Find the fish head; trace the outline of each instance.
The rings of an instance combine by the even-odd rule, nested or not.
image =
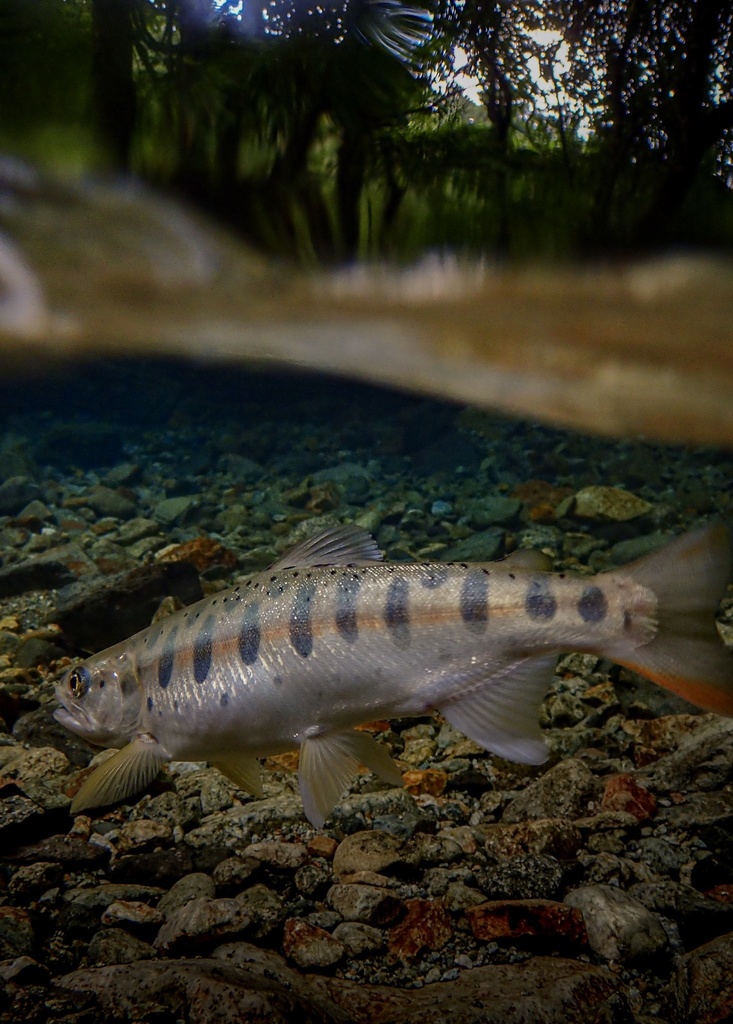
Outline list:
[[[56,687],[56,695],[59,705],[53,716],[69,730],[98,746],[121,746],[129,742],[134,735],[141,708],[142,691],[135,667],[127,653],[113,653],[89,659],[70,670]]]

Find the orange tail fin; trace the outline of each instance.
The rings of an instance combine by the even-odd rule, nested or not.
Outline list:
[[[616,572],[652,590],[658,598],[658,629],[653,639],[646,645],[635,647],[623,639],[616,642],[604,654],[704,709],[722,714],[733,715],[733,656],[724,646],[715,624],[715,613],[733,575],[733,538],[730,528],[722,520],[686,534],[663,548]]]

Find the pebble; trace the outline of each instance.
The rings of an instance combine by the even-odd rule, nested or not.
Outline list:
[[[383,888],[369,885],[352,883],[350,884],[335,884],[328,890],[327,899],[329,905],[347,921],[358,921],[374,925],[384,925],[393,921],[402,910],[402,902],[389,891]]]
[[[379,952],[386,943],[381,929],[359,922],[345,921],[336,925],[333,931],[333,937],[341,943],[350,957],[358,957]]]
[[[626,522],[649,514],[655,508],[652,504],[625,490],[613,487],[593,485],[579,490],[568,501],[569,508],[576,517],[602,521],[607,520],[618,522]],[[558,509],[557,515],[568,514]]]
[[[338,846],[333,857],[333,871],[336,876],[350,874],[359,870],[367,870],[379,873],[401,863],[404,844],[400,838],[387,832],[376,830],[360,831],[346,837]]]
[[[283,951],[299,967],[305,970],[329,968],[342,960],[347,950],[343,943],[323,929],[312,925],[301,919],[292,918],[285,921],[283,937]]]

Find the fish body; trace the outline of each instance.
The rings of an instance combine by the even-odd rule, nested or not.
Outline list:
[[[122,798],[147,784],[167,760],[209,760],[244,788],[260,793],[258,757],[300,748],[299,784],[307,817],[319,826],[343,793],[359,761],[396,785],[401,775],[381,745],[355,727],[367,721],[440,711],[448,721],[488,750],[519,762],[541,763],[548,755],[538,727],[538,708],[550,684],[557,655],[565,651],[589,651],[629,666],[708,709],[733,714],[733,662],[716,633],[714,613],[731,575],[731,542],[729,530],[721,522],[680,538],[632,566],[591,577],[556,574],[511,563],[384,564],[372,538],[354,526],[328,531],[297,547],[268,570],[178,612],[72,669],[58,689],[58,720],[97,744],[123,747],[87,780],[72,804],[73,811]]]

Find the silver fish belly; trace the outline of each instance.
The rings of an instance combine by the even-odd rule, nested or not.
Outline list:
[[[557,655],[570,650],[595,652],[632,667],[708,708],[733,712],[733,664],[716,635],[713,614],[730,576],[730,537],[726,527],[716,523],[627,568],[592,577],[574,577],[500,564],[384,564],[371,538],[353,526],[332,530],[300,545],[269,570],[179,612],[76,668],[59,688],[60,721],[100,744],[126,745],[87,780],[72,804],[73,811],[127,796],[148,783],[166,760],[208,759],[243,788],[260,793],[258,757],[300,748],[299,782],[307,817],[320,826],[344,791],[359,761],[395,785],[401,774],[380,744],[354,727],[371,720],[440,711],[449,722],[490,751],[515,760],[540,764],[548,755],[538,727],[538,707],[550,684]],[[685,559],[688,576],[681,596],[678,562]]]

